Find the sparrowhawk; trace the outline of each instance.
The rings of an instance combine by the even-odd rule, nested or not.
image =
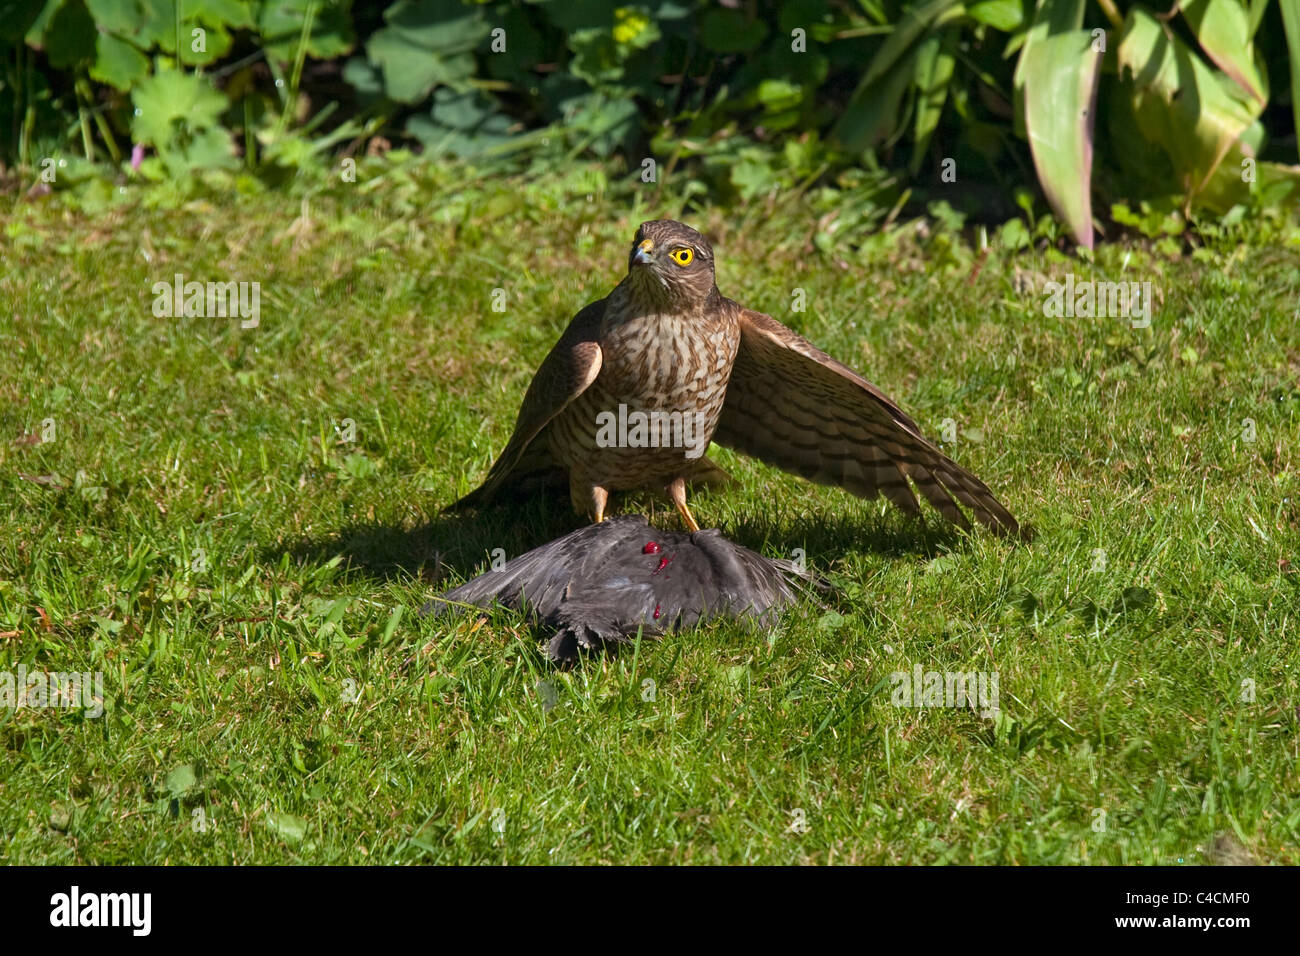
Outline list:
[[[978,478],[952,461],[881,390],[776,320],[724,297],[716,287],[713,249],[699,232],[675,220],[643,222],[633,240],[626,277],[605,297],[580,310],[540,366],[527,390],[511,438],[482,485],[450,508],[482,505],[545,476],[566,475],[573,508],[597,522],[603,521],[610,491],[663,487],[691,531],[700,529],[685,502],[687,483],[726,481],[726,474],[702,454],[711,440],[822,484],[839,486],[867,499],[882,495],[909,515],[921,512],[908,479],[949,522],[967,529],[970,523],[956,502],[968,507],[979,521],[998,533],[1019,533],[1019,523]]]

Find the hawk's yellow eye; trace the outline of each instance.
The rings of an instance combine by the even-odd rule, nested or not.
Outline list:
[[[671,258],[680,266],[688,266],[693,260],[693,252],[690,248],[682,247],[678,247],[670,253]]]

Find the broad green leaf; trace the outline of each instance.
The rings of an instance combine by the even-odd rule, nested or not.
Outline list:
[[[220,25],[233,28],[245,28],[254,26],[253,3],[248,0],[185,0],[182,10],[185,16],[212,26]],[[323,0],[318,5],[318,9],[330,5],[327,0]],[[334,6],[346,6],[343,4],[334,4]]]
[[[213,88],[207,79],[194,74],[172,70],[163,70],[140,82],[131,93],[136,112],[132,120],[132,135],[136,142],[153,146],[171,176],[180,176],[196,169],[230,168],[236,165],[230,135],[218,122],[227,102],[224,96]]]
[[[907,9],[874,57],[859,85],[859,91],[883,77],[927,30],[944,14],[958,4],[958,0],[928,0],[917,7],[911,7]]]
[[[388,24],[370,37],[365,48],[371,62],[383,71],[383,91],[388,98],[404,103],[418,103],[427,98],[435,86],[450,86],[462,91],[474,72],[473,51],[481,44],[491,29],[478,8],[468,8],[454,0],[404,0],[382,14]]]
[[[146,50],[156,47],[169,54],[176,53],[178,39],[186,62],[214,59],[213,48],[228,52],[230,44],[230,30],[253,27],[254,23],[252,4],[246,0],[88,0],[97,24],[128,39],[141,49]],[[206,30],[206,54],[193,53],[193,29],[198,25]],[[181,2],[179,20],[177,16],[177,2]]]
[[[574,31],[569,38],[569,47],[575,53],[569,67],[572,74],[593,87],[600,87],[619,81],[623,72],[623,58],[610,30],[602,27]]]
[[[318,59],[331,59],[344,55],[353,49],[355,39],[352,31],[351,0],[332,2],[325,0],[275,0],[260,5],[257,28],[261,35],[263,47],[269,55],[286,62],[293,58],[301,41],[302,29],[309,7],[315,7],[311,30],[306,45],[307,54]],[[391,14],[396,7],[387,11],[386,18],[392,23]]]
[[[383,95],[383,85],[381,73],[365,58],[353,55],[345,64],[342,75],[344,82],[368,105],[370,101]]]
[[[765,79],[760,82],[757,93],[758,98],[768,112],[776,112],[795,108],[802,102],[803,94],[803,88],[798,84],[791,83],[783,79]]]
[[[1002,52],[1002,59],[1008,59],[1021,49],[1027,40],[1030,32],[1030,28],[1022,28],[1014,33],[1008,40]]]
[[[1013,121],[1016,134],[1022,137],[1026,135],[1024,116],[1024,88],[1026,63],[1033,45],[1049,36],[1076,31],[1082,27],[1085,0],[1040,0],[1031,26],[1024,36],[1023,45],[1013,78]],[[1012,52],[1009,44],[1008,55]]]
[[[230,134],[220,126],[212,126],[175,141],[170,148],[160,151],[160,156],[174,176],[200,169],[234,168],[237,164],[234,155]]]
[[[830,39],[833,28],[829,23],[823,22],[830,10],[830,0],[784,0],[779,6],[777,17],[777,30],[781,36],[788,38],[794,28],[803,28],[808,30],[809,38],[823,42]]]
[[[1288,47],[1291,82],[1291,97],[1295,128],[1300,131],[1300,0],[1278,0],[1281,10]]]
[[[1024,113],[1027,134],[1039,181],[1054,212],[1067,226],[1078,245],[1093,248],[1091,189],[1094,120],[1102,54],[1094,50],[1090,32],[1078,30],[1042,36],[1026,47],[1019,65],[1023,67]]]
[[[639,112],[635,101],[627,97],[617,97],[603,93],[597,92],[579,98],[566,106],[565,124],[576,130],[582,142],[586,142],[597,155],[606,156],[635,133]]]
[[[300,843],[305,837],[308,827],[308,821],[301,817],[283,812],[272,812],[267,815],[266,822],[269,829],[291,844]]]
[[[1198,42],[1209,58],[1263,108],[1268,100],[1267,72],[1262,60],[1253,47],[1247,8],[1238,0],[1186,0],[1180,8]]]
[[[435,105],[428,116],[414,115],[407,122],[407,131],[422,142],[430,156],[453,155],[464,158],[476,156],[506,144],[510,138],[507,132],[511,121],[503,114],[482,111],[477,120],[470,120],[471,107],[467,106],[465,100],[487,99],[480,93],[455,94],[444,88],[435,93]]]
[[[446,127],[468,131],[476,128],[497,111],[497,106],[491,98],[477,90],[459,94],[446,90],[438,90],[431,114],[433,119]]]
[[[771,164],[748,161],[739,161],[731,165],[729,178],[731,183],[737,187],[742,200],[749,201],[770,191],[775,187],[776,183]]]
[[[1032,239],[1024,223],[1020,218],[1009,220],[998,229],[994,242],[995,246],[1012,252],[1029,247],[1032,243]]]
[[[1189,206],[1223,159],[1254,121],[1252,109],[1243,101],[1229,94],[1216,73],[1150,14],[1139,8],[1130,9],[1116,53],[1119,65],[1121,94],[1131,96],[1133,110],[1145,138],[1161,147],[1169,159]]]
[[[909,166],[912,175],[916,175],[928,149],[930,140],[942,114],[955,66],[955,57],[947,50],[948,40],[947,34],[934,33],[927,37],[918,47],[915,72],[917,92],[913,151]]]
[[[917,52],[913,49],[879,82],[869,87],[858,88],[832,133],[851,153],[871,148],[892,138],[906,121],[906,116],[900,109],[905,95],[912,85]]]
[[[967,13],[975,21],[992,27],[1003,32],[1011,32],[1019,28],[1024,23],[1024,8],[1021,0],[983,0],[970,6]]]
[[[148,74],[149,60],[131,44],[110,32],[99,32],[96,38],[96,59],[90,70],[91,78],[123,91],[129,90]]]
[[[383,72],[385,94],[396,102],[417,103],[426,99],[436,85],[447,85],[460,89],[474,73],[475,63],[472,54],[436,51],[415,41],[414,36],[392,28],[384,28],[372,35],[367,45],[368,58]]]
[[[224,58],[231,48],[232,40],[230,33],[222,26],[197,26],[193,21],[183,23],[180,50],[180,61],[186,66],[204,66]],[[202,49],[196,49],[202,36]]]
[[[1249,35],[1252,39],[1256,34],[1269,5],[1270,0],[1250,0],[1249,4],[1248,15]]]
[[[197,776],[192,764],[184,764],[171,769],[165,779],[165,785],[170,795],[174,798],[182,797],[197,787],[198,783]]]
[[[162,70],[138,84],[132,93],[132,100],[137,112],[132,121],[133,136],[137,141],[164,148],[182,122],[189,129],[210,127],[217,123],[226,106],[226,98],[214,89],[206,79],[194,74],[172,70]]]
[[[908,109],[899,110],[905,95],[913,86],[916,66],[916,41],[946,18],[964,10],[957,0],[928,0],[918,6],[906,10],[873,58],[831,135],[851,151],[860,151],[887,140],[906,123]]]
[[[50,65],[59,69],[73,68],[92,61],[95,55],[95,25],[82,0],[66,0],[50,21],[44,37],[44,49],[48,57]]]
[[[174,6],[174,0],[141,0],[143,15],[136,29],[135,40],[144,50],[156,46],[166,53],[174,54],[176,49],[176,26]]]
[[[98,29],[102,31],[110,31],[119,35],[128,36],[134,33],[145,13],[143,5],[139,0],[85,0],[88,9]]]
[[[386,29],[395,31],[417,46],[446,55],[451,55],[473,51],[487,36],[491,29],[479,9],[462,3],[458,0],[402,0],[385,12]]]

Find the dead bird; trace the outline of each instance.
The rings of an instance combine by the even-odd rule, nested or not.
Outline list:
[[[436,617],[466,604],[486,609],[496,604],[525,613],[551,635],[547,655],[555,662],[574,661],[580,647],[590,649],[632,641],[639,630],[645,637],[658,637],[672,630],[691,627],[715,618],[734,618],[769,627],[782,610],[801,596],[829,586],[790,561],[770,559],[724,538],[718,529],[680,532],[657,530],[641,515],[624,515],[589,525],[508,561],[500,570],[489,571],[426,603],[419,613]]]

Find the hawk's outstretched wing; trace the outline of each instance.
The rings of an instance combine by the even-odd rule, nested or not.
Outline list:
[[[919,514],[919,507],[908,478],[946,519],[966,529],[969,522],[953,498],[970,508],[977,518],[996,533],[1022,534],[1019,523],[980,480],[948,458],[919,432],[918,426],[875,386],[777,321],[728,301],[727,306],[736,310],[741,326],[741,340],[714,441],[820,483],[842,487],[862,497],[874,498],[882,494],[906,513]]]
[[[507,486],[528,475],[558,467],[545,449],[531,447],[545,426],[596,379],[602,364],[602,355],[598,337],[606,300],[602,299],[585,307],[575,316],[536,372],[524,397],[511,438],[480,487],[443,510],[454,511],[489,503]]]

